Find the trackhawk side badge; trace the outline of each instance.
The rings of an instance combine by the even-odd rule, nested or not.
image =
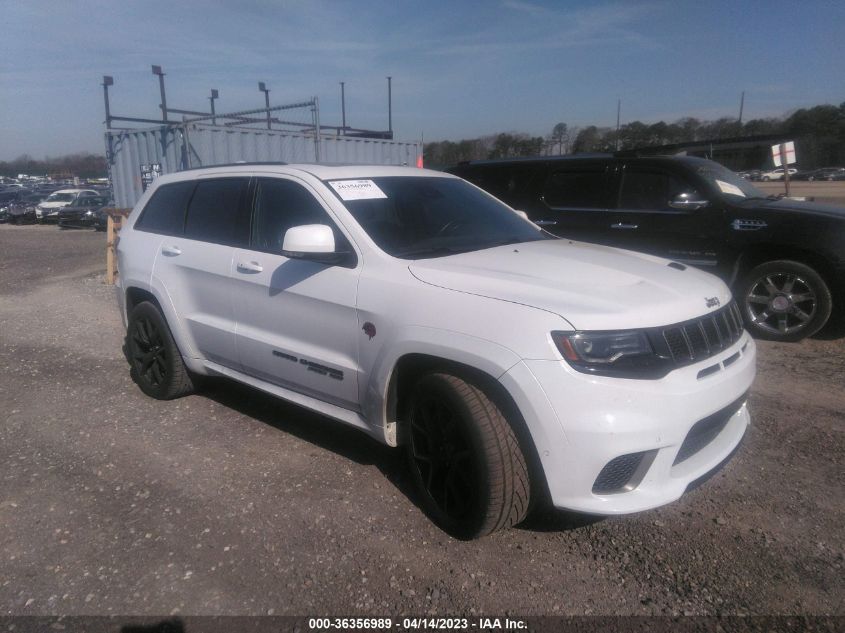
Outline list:
[[[375,337],[376,333],[376,329],[374,324],[370,322],[365,322],[362,328],[363,332],[368,336],[370,340]]]
[[[716,297],[712,297],[708,298],[705,298],[706,307],[708,308],[721,306],[720,305],[720,300]]]

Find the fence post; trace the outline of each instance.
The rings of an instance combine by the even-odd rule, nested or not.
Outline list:
[[[115,265],[114,240],[115,236],[114,223],[114,219],[110,212],[107,219],[107,228],[106,232],[107,246],[107,255],[106,284],[109,285],[113,285],[115,280]]]

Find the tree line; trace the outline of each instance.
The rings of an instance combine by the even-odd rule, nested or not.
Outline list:
[[[0,176],[15,177],[20,174],[26,174],[32,176],[53,176],[57,178],[66,178],[75,176],[83,178],[103,178],[107,176],[107,168],[105,156],[85,152],[65,155],[58,157],[46,157],[40,161],[25,153],[10,161],[0,161]]]
[[[736,118],[724,117],[710,122],[691,117],[685,117],[671,123],[661,121],[651,124],[635,121],[621,125],[618,131],[614,128],[597,126],[575,127],[562,122],[556,124],[548,135],[544,137],[512,132],[496,134],[454,142],[449,140],[426,143],[424,147],[425,166],[444,167],[463,161],[502,158],[618,151],[696,141],[749,137],[760,135],[785,135],[796,141],[799,164],[803,169],[845,165],[845,102],[838,105],[820,105],[810,108],[802,108],[782,117],[753,119],[740,123]]]

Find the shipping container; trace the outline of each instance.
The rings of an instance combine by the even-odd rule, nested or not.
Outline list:
[[[280,130],[267,130],[196,123],[188,123],[133,130],[108,130],[104,136],[116,207],[132,208],[153,177],[186,169],[240,162],[259,162],[404,165],[414,166],[422,151],[421,142],[405,142],[392,140],[322,134],[315,140],[315,134]]]

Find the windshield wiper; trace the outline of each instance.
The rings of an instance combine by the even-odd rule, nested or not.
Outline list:
[[[758,200],[774,201],[782,199],[781,197],[776,195],[769,195],[764,197],[762,196],[748,196],[743,199],[747,201]]]

